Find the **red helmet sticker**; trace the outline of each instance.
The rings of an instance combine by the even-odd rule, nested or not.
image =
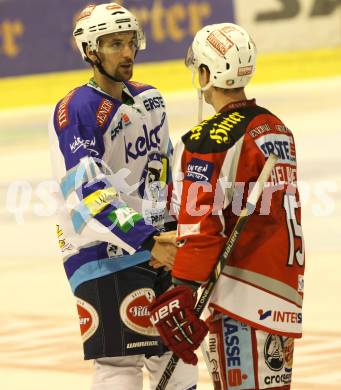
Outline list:
[[[253,68],[253,66],[251,65],[249,66],[239,67],[238,70],[238,76],[247,76],[251,74],[252,74]]]
[[[107,6],[106,7],[107,10],[113,10],[120,9],[123,7],[119,5],[120,4],[114,3],[112,4],[111,4]]]
[[[227,35],[224,34],[223,30],[216,30],[211,32],[209,36],[208,35],[207,40],[212,47],[220,54],[223,56],[227,53],[230,48],[234,46],[234,43],[229,39]]]
[[[89,5],[81,11],[76,20],[77,22],[80,21],[80,20],[90,16],[91,15],[93,11],[96,6],[95,4],[91,4]]]

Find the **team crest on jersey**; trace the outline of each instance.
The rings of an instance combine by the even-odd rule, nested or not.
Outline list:
[[[147,336],[159,336],[158,332],[155,327],[152,326],[149,320],[150,314],[148,307],[155,297],[155,294],[153,290],[149,288],[143,288],[134,291],[126,296],[123,300],[120,306],[120,315],[123,322],[128,328],[140,334]]]
[[[164,191],[166,187],[167,182],[167,178],[169,166],[169,161],[167,156],[157,152],[149,154],[147,163],[142,174],[141,180],[141,184],[139,188],[139,193],[141,198],[149,200],[156,202],[162,200],[164,196]]]
[[[283,338],[277,335],[269,334],[266,340],[264,347],[264,355],[265,361],[270,370],[275,371],[279,371],[283,368],[284,364],[284,347]]]
[[[256,331],[257,346],[258,354],[258,381],[261,389],[274,388],[280,388],[280,387],[291,383],[292,375],[293,351],[294,342],[292,338],[286,338],[286,337],[273,334],[269,334],[262,331]]]
[[[139,193],[140,197],[144,200],[142,204],[143,210],[143,215],[146,223],[154,226],[160,228],[164,227],[165,209],[165,203],[167,196],[167,179],[169,167],[169,160],[167,156],[156,152],[149,154],[147,163],[143,171],[140,182]]]

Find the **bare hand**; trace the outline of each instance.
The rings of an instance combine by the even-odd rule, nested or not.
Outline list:
[[[153,258],[152,258],[149,263],[149,265],[155,269],[158,269],[163,267],[166,271],[170,271],[172,268],[173,264],[164,264]]]
[[[176,246],[176,240],[177,234],[176,230],[171,231],[165,232],[164,232],[159,235],[154,237],[155,241],[159,242],[160,243],[167,243]]]
[[[155,268],[165,267],[166,270],[170,270],[173,266],[177,248],[176,245],[176,231],[171,231],[169,232],[161,233],[160,236],[154,236],[155,242],[151,254],[152,254],[152,258],[149,264]]]

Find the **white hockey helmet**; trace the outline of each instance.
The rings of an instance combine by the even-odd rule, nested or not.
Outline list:
[[[144,50],[146,46],[146,42],[144,33],[137,19],[130,11],[116,3],[104,3],[106,4],[94,5],[89,5],[82,10],[79,15],[76,24],[73,34],[75,38],[77,46],[83,58],[86,59],[85,47],[88,46],[90,50],[98,50],[98,41],[99,37],[109,34],[127,31],[136,31],[137,47],[140,50]]]
[[[200,65],[206,65],[210,71],[210,80],[207,87],[213,86],[221,88],[228,89],[244,87],[250,80],[255,72],[256,58],[257,53],[255,43],[247,32],[239,26],[231,23],[220,23],[206,26],[197,33],[188,51],[185,62],[187,67],[197,70]]]

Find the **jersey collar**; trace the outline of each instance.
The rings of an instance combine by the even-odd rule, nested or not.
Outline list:
[[[123,104],[132,105],[134,104],[134,99],[125,83],[123,81],[123,87],[122,94],[123,100],[122,102]],[[111,99],[113,99],[113,97],[102,90],[98,85],[94,79],[95,78],[91,78],[88,83],[87,85],[92,88],[107,96]]]
[[[252,107],[256,105],[256,99],[251,99],[247,100],[244,100],[236,102],[233,102],[228,104],[218,111],[221,113],[223,113],[231,110],[238,109],[246,107]]]

